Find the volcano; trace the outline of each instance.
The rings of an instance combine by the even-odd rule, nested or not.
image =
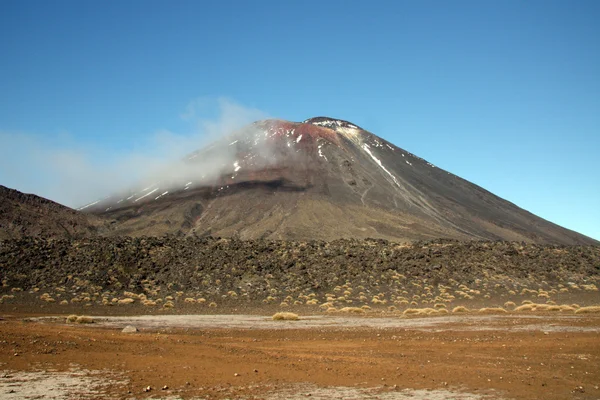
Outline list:
[[[594,240],[540,218],[497,196],[347,121],[325,117],[315,117],[299,123],[280,120],[259,121],[189,155],[169,171],[157,174],[154,180],[120,195],[113,195],[85,206],[79,210],[112,221],[108,235],[151,236],[165,235],[238,237],[242,239],[329,240],[340,238],[377,238],[398,241],[408,241],[447,238],[462,240],[505,240],[560,244],[598,244]]]

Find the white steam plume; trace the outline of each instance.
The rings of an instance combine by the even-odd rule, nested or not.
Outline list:
[[[169,190],[170,183],[177,184],[182,180],[197,180],[204,175],[206,180],[221,174],[223,165],[231,166],[235,156],[231,150],[210,153],[210,157],[206,157],[191,164],[182,161],[185,156],[257,120],[266,119],[266,114],[256,109],[244,107],[227,99],[200,99],[190,103],[181,117],[192,126],[188,133],[176,133],[168,131],[160,131],[150,135],[142,148],[126,152],[108,148],[103,150],[75,143],[67,137],[55,136],[39,136],[22,133],[0,132],[0,184],[25,192],[39,195],[71,207],[78,207],[118,192],[122,192],[140,185],[161,181],[161,190]],[[202,118],[202,111],[208,107],[216,107],[219,115],[213,119]]]

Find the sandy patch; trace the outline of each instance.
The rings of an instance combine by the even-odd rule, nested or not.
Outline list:
[[[118,377],[108,371],[90,371],[74,367],[65,372],[51,371],[0,371],[0,398],[8,400],[35,399],[61,400],[78,399],[94,399],[101,398],[110,399],[114,398],[107,391],[117,385],[124,385],[125,381],[122,377]]]

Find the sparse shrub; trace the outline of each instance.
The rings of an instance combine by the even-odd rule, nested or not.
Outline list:
[[[563,312],[574,312],[576,309],[574,307],[567,305],[561,305],[560,307],[560,311]]]
[[[506,308],[513,307],[513,309],[516,305],[513,301],[508,301],[504,303],[504,307]]]
[[[490,308],[482,308],[478,310],[479,313],[490,314],[494,314],[507,313],[507,310],[503,309],[505,308],[497,307],[492,307]]]
[[[163,304],[163,308],[174,308],[175,306],[173,302],[171,301],[167,301]]]
[[[411,308],[407,308],[403,313],[405,315],[418,315],[422,313],[422,309]]]
[[[452,313],[465,313],[469,312],[469,309],[463,306],[458,306],[453,308]]]
[[[575,312],[575,314],[594,313],[600,313],[600,306],[586,306],[588,307],[584,307],[578,308]]]
[[[217,303],[215,302],[211,302],[209,305],[210,308],[215,308],[217,307]]]
[[[339,310],[340,312],[351,313],[364,313],[365,311],[364,309],[357,307],[344,307]]]
[[[294,321],[299,320],[299,316],[297,314],[289,312],[279,312],[275,314],[272,317],[273,320],[283,320]]]
[[[78,316],[76,315],[70,315],[66,318],[66,322],[69,323],[74,323],[76,321]]]
[[[530,303],[525,303],[527,304],[522,304],[522,305],[515,308],[514,311],[519,312],[526,311],[530,311],[534,310],[535,306],[534,304]]]

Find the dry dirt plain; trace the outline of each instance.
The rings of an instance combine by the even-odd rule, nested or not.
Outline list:
[[[155,316],[94,317],[94,324],[66,324],[64,316],[43,316],[22,312],[3,315],[0,324],[0,399],[141,399],[154,398],[177,399],[292,399],[301,398],[336,399],[600,399],[600,315],[517,314],[497,315],[455,315],[422,317],[322,315],[301,317],[300,321],[272,321],[268,315]],[[134,324],[140,331],[132,334],[122,333],[121,328]]]

